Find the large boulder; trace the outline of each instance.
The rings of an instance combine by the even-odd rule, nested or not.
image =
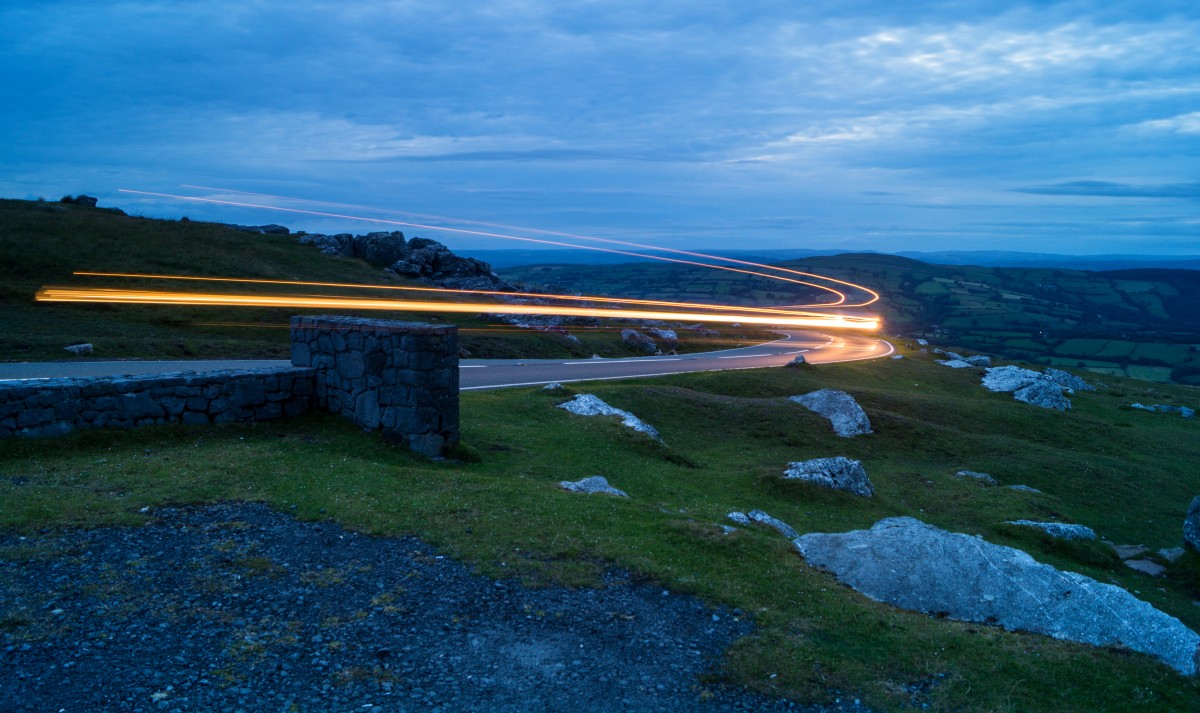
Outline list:
[[[571,400],[557,406],[575,415],[588,416],[617,416],[621,418],[623,425],[661,441],[661,438],[657,430],[629,412],[611,406],[593,394],[578,394]]]
[[[1013,392],[1040,379],[1041,375],[1035,371],[1012,365],[988,368],[982,378],[982,385],[988,390],[994,392]]]
[[[1200,654],[1200,636],[1175,619],[1121,588],[1038,562],[1021,550],[992,544],[976,536],[949,532],[908,517],[882,519],[870,529],[841,533],[810,533],[795,539],[794,544],[809,564],[831,571],[839,580],[870,598],[906,609],[972,622],[994,623],[1006,629],[1042,633],[1056,638],[1101,646],[1119,645],[1154,656],[1185,675],[1195,675]]]
[[[804,395],[788,397],[790,400],[800,404],[826,418],[830,421],[836,434],[843,437],[848,437],[873,433],[868,416],[852,396],[845,392],[831,389],[822,389]]]
[[[1183,532],[1185,543],[1194,550],[1200,551],[1200,496],[1196,496],[1191,503],[1184,521]]]
[[[799,480],[830,489],[839,490],[866,497],[872,497],[874,493],[872,485],[861,462],[838,456],[838,457],[814,459],[802,462],[791,462],[783,473],[784,479]]]

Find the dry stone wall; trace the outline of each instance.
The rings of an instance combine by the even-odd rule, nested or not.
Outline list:
[[[80,429],[109,427],[124,428],[153,424],[178,423],[202,425],[272,419],[300,415],[308,411],[314,402],[316,370],[309,368],[276,368],[131,376],[115,378],[69,378],[26,381],[0,382],[0,436],[54,436]]]
[[[298,366],[316,367],[316,396],[319,407],[346,416],[366,430],[377,430],[423,454],[436,457],[459,440],[459,393],[457,327],[334,316],[293,317],[292,322],[292,363]]]
[[[80,429],[178,423],[201,425],[273,419],[301,415],[316,407],[340,414],[367,430],[377,430],[423,454],[437,458],[458,441],[459,421],[457,327],[331,316],[295,317],[292,322],[292,367],[98,378],[72,378],[0,382],[0,436],[54,437]]]

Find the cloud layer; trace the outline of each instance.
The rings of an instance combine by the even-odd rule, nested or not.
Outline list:
[[[1200,134],[1200,15],[1190,3],[1158,2],[1151,11],[1096,2],[965,3],[795,2],[676,2],[508,0],[469,2],[137,1],[98,3],[79,0],[0,7],[0,135],[0,195],[21,197],[85,191],[149,215],[179,215],[245,222],[284,220],[280,215],[117,196],[120,187],[171,192],[188,183],[682,245],[920,250],[989,248],[1083,253],[1200,251],[1194,216]],[[298,227],[354,230],[361,226],[290,219]]]

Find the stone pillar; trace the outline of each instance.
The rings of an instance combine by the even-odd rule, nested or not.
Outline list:
[[[435,458],[459,440],[459,380],[457,326],[440,325],[322,315],[291,318],[291,353],[293,365],[316,367],[316,397],[318,406],[347,417],[366,430],[378,430],[423,454]]]

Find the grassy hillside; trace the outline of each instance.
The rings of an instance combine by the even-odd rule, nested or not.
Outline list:
[[[886,319],[886,329],[894,333],[933,336],[942,343],[1048,364],[1084,367],[1096,372],[1165,382],[1200,383],[1200,271],[1155,269],[1093,272],[1040,268],[998,268],[935,265],[895,256],[872,254],[851,254],[780,263],[788,267],[857,282],[881,291],[885,296],[879,307]],[[600,293],[618,293],[636,297],[686,290],[754,307],[805,301],[814,295],[809,289],[726,271],[706,271],[706,282],[696,282],[700,269],[642,262],[598,271],[571,265],[533,266],[505,270],[506,278],[585,286]]]
[[[34,292],[46,285],[100,285],[162,289],[196,289],[195,284],[75,277],[75,270],[338,282],[371,285],[402,285],[408,282],[358,260],[327,256],[289,236],[252,234],[219,224],[157,220],[129,216],[109,210],[56,203],[0,200],[0,360],[17,361],[65,359],[65,345],[83,342],[95,344],[95,358],[179,358],[202,357],[285,358],[288,350],[286,327],[294,310],[186,307],[35,304]],[[474,357],[621,356],[636,353],[619,341],[619,330],[578,330],[579,344],[556,334],[516,330],[478,316],[371,312],[369,316],[393,319],[452,321],[460,326],[461,345]],[[724,330],[719,338],[681,334],[683,350],[701,350],[762,341],[761,335],[751,330]],[[209,285],[207,289],[250,292],[287,291],[275,286],[239,285],[233,288]],[[333,289],[291,288],[291,292],[330,294]]]
[[[1131,401],[1198,404],[1200,390],[1112,378],[1099,392],[1075,395],[1071,413],[1048,412],[981,389],[975,370],[952,370],[933,364],[931,356],[909,353],[908,358],[816,367],[730,372],[578,385],[659,428],[667,445],[659,445],[609,419],[578,418],[554,407],[567,398],[534,388],[464,393],[462,462],[427,463],[333,416],[210,429],[167,427],[117,433],[82,433],[54,442],[8,442],[0,454],[0,527],[22,529],[146,521],[142,506],[238,499],[263,500],[306,518],[329,518],[371,533],[414,533],[493,576],[594,586],[599,570],[615,564],[673,589],[739,608],[759,624],[756,634],[733,647],[724,675],[759,691],[814,702],[853,695],[882,710],[1030,711],[1200,711],[1200,685],[1143,655],[932,618],[872,602],[807,566],[780,535],[757,527],[721,534],[727,511],[760,508],[806,532],[864,528],[883,517],[903,515],[1024,549],[1040,560],[1124,587],[1193,627],[1200,628],[1200,556],[1188,554],[1158,580],[1128,569],[1101,543],[1062,543],[1000,523],[1020,518],[1083,523],[1114,542],[1160,548],[1180,545],[1182,519],[1191,498],[1200,492],[1200,422],[1127,409]],[[789,461],[838,455],[862,459],[878,494],[871,500],[779,480]],[[829,423],[783,397],[826,387],[849,390],[871,416],[876,434],[849,440],[833,437]],[[565,493],[554,484],[601,473],[631,496],[629,500]],[[1031,494],[954,477],[963,468],[989,472],[1003,485],[1026,484],[1044,492]],[[20,622],[43,613],[0,610],[0,618]],[[0,556],[15,560],[39,555],[17,548]]]

